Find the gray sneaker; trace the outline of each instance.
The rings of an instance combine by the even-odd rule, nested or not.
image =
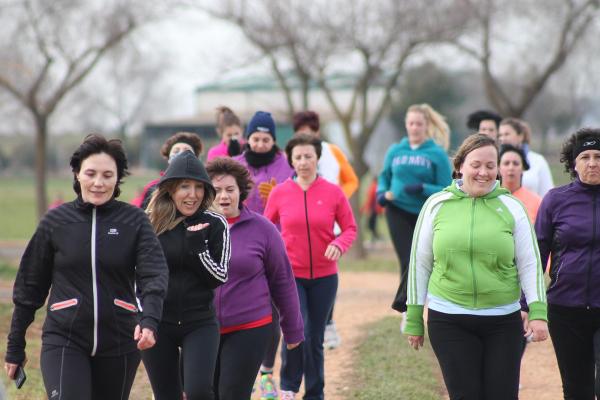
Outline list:
[[[337,331],[336,326],[334,321],[326,325],[325,333],[324,338],[324,347],[328,349],[335,349],[341,345],[341,339]]]

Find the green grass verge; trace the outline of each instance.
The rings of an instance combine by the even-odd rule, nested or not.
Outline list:
[[[438,400],[442,399],[443,388],[440,379],[439,368],[427,339],[424,347],[418,351],[414,351],[407,343],[406,337],[399,333],[399,317],[387,317],[369,327],[366,338],[359,348],[359,354],[355,372],[354,385],[351,389],[349,399],[370,400],[375,399]]]
[[[2,378],[2,382],[5,386],[8,399],[19,400],[44,399],[46,396],[41,375],[39,363],[39,358],[41,347],[41,326],[45,316],[43,310],[37,311],[36,320],[29,329],[27,335],[27,352],[28,362],[25,368],[27,376],[27,380],[21,389],[17,390],[11,380],[10,383],[3,370],[1,374]],[[0,337],[6,339],[10,325],[13,308],[12,304],[0,303]],[[6,342],[2,342],[2,359],[4,359]]]
[[[13,282],[15,278],[17,270],[17,266],[2,260],[0,260],[0,280]]]
[[[32,235],[38,222],[36,213],[35,190],[34,177],[22,177],[0,178],[0,193],[4,193],[0,198],[0,210],[2,210],[2,218],[0,218],[0,240],[28,240]],[[50,203],[60,195],[66,202],[76,198],[72,188],[72,177],[53,177],[48,179],[48,202]],[[121,187],[122,193],[119,200],[128,201],[134,197],[136,191],[140,189],[148,182],[158,175],[145,175],[143,176],[131,176],[126,178],[124,183]]]

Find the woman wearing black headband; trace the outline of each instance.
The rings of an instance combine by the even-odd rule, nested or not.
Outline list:
[[[573,180],[569,184],[550,190],[543,200],[539,210],[535,226],[542,264],[546,265],[551,254],[550,274],[551,280],[547,292],[549,329],[561,374],[565,399],[593,399],[600,394],[600,380],[597,373],[600,360],[600,129],[586,129],[575,132],[563,145],[561,160]]]

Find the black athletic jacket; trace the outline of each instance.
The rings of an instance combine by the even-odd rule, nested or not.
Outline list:
[[[214,295],[213,289],[227,281],[229,263],[231,252],[228,224],[222,215],[208,211],[198,211],[193,215],[186,218],[173,229],[162,233],[159,237],[169,268],[169,288],[164,304],[162,322],[181,324],[188,322],[201,320],[214,316],[213,299]],[[201,223],[209,223],[208,227],[196,232],[187,231],[187,227]]]
[[[114,199],[98,207],[85,202],[80,198],[49,211],[41,221],[22,258],[14,285],[13,300],[15,306],[8,341],[6,361],[20,364],[25,358],[25,331],[34,319],[35,310],[43,306],[50,290],[42,338],[44,344],[63,346],[76,346],[94,356],[116,356],[137,350],[133,335],[136,323],[156,331],[160,318],[167,287],[168,271],[161,247],[147,217],[141,209]],[[134,283],[137,288],[143,311],[138,312]]]

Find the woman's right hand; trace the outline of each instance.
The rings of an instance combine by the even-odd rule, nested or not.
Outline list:
[[[424,336],[419,336],[409,335],[408,338],[409,345],[415,349],[415,350],[419,350],[419,347],[422,347],[424,343]]]
[[[14,375],[19,365],[20,364],[12,364],[14,363],[5,362],[5,370],[9,379],[13,380],[14,379]],[[27,363],[27,359],[25,359],[21,365],[24,367]]]
[[[388,192],[385,192],[384,196],[386,200],[390,201],[394,200],[394,196],[392,192],[390,191],[386,191]]]

